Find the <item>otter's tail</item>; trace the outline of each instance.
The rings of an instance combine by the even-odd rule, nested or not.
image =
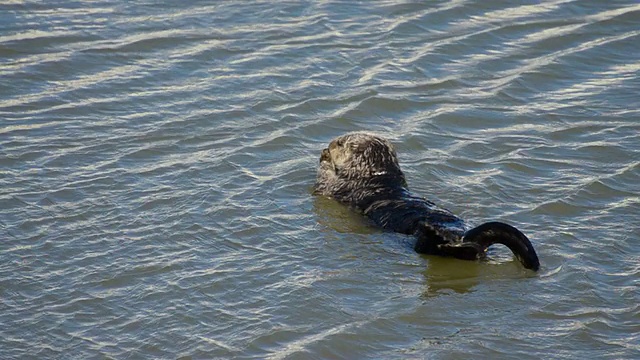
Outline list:
[[[487,222],[466,232],[461,243],[449,244],[440,247],[440,249],[452,256],[463,259],[476,259],[483,256],[489,246],[496,244],[502,244],[508,247],[523,265],[524,267],[535,271],[539,270],[539,259],[529,239],[521,232],[513,226],[499,222]]]

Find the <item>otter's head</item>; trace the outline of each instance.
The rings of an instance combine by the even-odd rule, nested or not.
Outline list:
[[[324,195],[333,196],[339,193],[352,192],[363,187],[401,187],[406,185],[404,176],[400,168],[395,150],[389,141],[381,137],[367,133],[357,132],[343,135],[333,140],[327,148],[323,149],[320,159],[316,187],[316,192]]]

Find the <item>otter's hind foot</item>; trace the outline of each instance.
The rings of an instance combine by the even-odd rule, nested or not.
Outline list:
[[[438,245],[438,249],[443,252],[444,255],[451,256],[459,259],[468,260],[476,260],[481,258],[485,256],[485,251],[482,247],[475,243],[467,243],[458,242],[452,243],[442,244]]]

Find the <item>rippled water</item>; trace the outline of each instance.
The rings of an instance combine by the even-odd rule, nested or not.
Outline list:
[[[554,1],[525,5],[519,2],[447,1],[414,4],[403,2],[159,2],[77,1],[33,2],[17,0],[0,6],[0,359],[175,358],[266,358],[271,359],[356,358],[640,358],[640,186],[640,4],[634,1]],[[516,225],[533,239],[543,266],[538,274],[526,271],[500,246],[481,264],[414,254],[409,237],[378,231],[359,216],[332,201],[310,195],[320,150],[334,137],[353,130],[371,130],[389,137],[396,145],[411,188],[475,223],[498,219]]]

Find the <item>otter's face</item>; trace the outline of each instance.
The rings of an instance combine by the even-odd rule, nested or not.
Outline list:
[[[403,173],[400,169],[395,151],[391,143],[387,140],[378,136],[366,133],[349,133],[333,140],[327,148],[323,150],[320,159],[320,165],[316,187],[331,189],[328,183],[339,183],[344,186],[363,186],[371,180],[384,177],[384,182],[390,186],[403,186],[405,182]],[[320,191],[325,193],[328,191]]]

